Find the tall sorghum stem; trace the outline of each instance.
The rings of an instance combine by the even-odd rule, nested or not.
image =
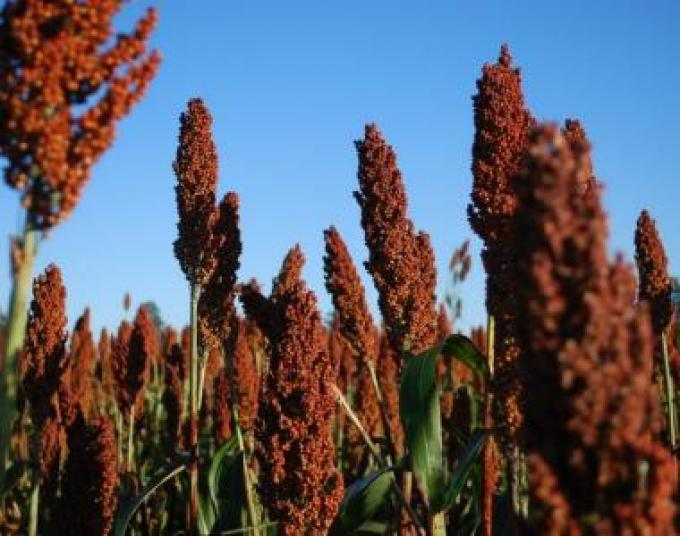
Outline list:
[[[668,428],[670,445],[674,452],[677,445],[677,428],[678,424],[677,420],[673,380],[671,374],[668,347],[668,343],[665,331],[661,336],[662,355],[663,361],[664,383],[665,396],[667,407]]]
[[[132,472],[134,464],[134,441],[135,419],[135,404],[133,404],[130,409],[129,424],[128,438],[127,459],[127,468],[128,472]]]
[[[40,486],[39,480],[37,480],[32,490],[30,500],[29,517],[28,536],[36,536],[37,534],[39,512],[39,508]]]
[[[16,401],[18,381],[17,368],[17,358],[22,347],[26,329],[27,317],[27,306],[32,280],[33,268],[38,246],[38,232],[27,219],[21,239],[17,243],[12,289],[8,313],[7,334],[2,373],[0,380],[0,490],[4,489],[6,471],[6,467],[9,457],[12,427],[17,411]]]
[[[481,532],[482,536],[491,536],[492,532],[492,522],[493,494],[495,490],[496,464],[494,447],[492,441],[488,441],[484,447],[482,461],[482,495],[481,499],[482,525]],[[492,414],[493,404],[491,388],[491,384],[494,372],[494,359],[495,325],[494,317],[489,314],[487,324],[487,357],[489,373],[489,377],[484,389],[484,428],[491,428],[493,425],[493,419]]]
[[[188,505],[188,522],[190,534],[197,534],[198,510],[199,506],[198,471],[198,401],[199,397],[198,390],[198,316],[197,312],[200,289],[199,285],[192,283],[190,287],[190,365],[189,388],[189,403],[190,413],[189,430],[190,434],[189,441],[190,462],[189,467],[190,491],[190,499]]]
[[[365,361],[371,380],[375,394],[379,404],[384,432],[385,437],[390,455],[388,462],[391,460],[396,460],[396,446],[392,436],[388,411],[376,373],[374,364],[368,357]]]

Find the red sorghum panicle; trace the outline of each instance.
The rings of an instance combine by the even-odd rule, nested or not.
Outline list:
[[[116,123],[128,114],[133,105],[141,98],[158,67],[160,57],[155,51],[147,55],[146,44],[158,18],[152,8],[140,19],[131,33],[114,35],[112,21],[122,7],[120,0],[103,0],[95,2],[46,2],[42,0],[19,0],[5,3],[0,13],[0,39],[3,51],[0,61],[0,152],[6,160],[5,180],[12,187],[21,191],[33,225],[43,228],[51,227],[66,217],[75,206],[90,175],[92,166],[113,142]]]
[[[401,368],[401,359],[390,343],[387,335],[383,333],[379,340],[379,350],[377,362],[377,374],[381,388],[387,412],[387,417],[389,422],[391,435],[397,454],[403,454],[404,435],[399,412],[399,375]]]
[[[648,303],[655,335],[659,338],[670,324],[673,312],[673,308],[671,299],[672,287],[668,271],[668,262],[665,251],[654,221],[646,210],[643,210],[638,218],[635,236],[636,261],[639,275],[639,289],[638,294],[639,300]]]
[[[252,429],[258,412],[258,405],[260,385],[260,378],[256,367],[255,358],[249,343],[247,330],[248,330],[247,322],[243,319],[239,320],[238,336],[234,352],[234,377],[236,384],[238,399],[239,419],[242,429],[247,431]]]
[[[129,341],[126,380],[127,401],[136,405],[137,413],[137,418],[141,417],[143,408],[143,389],[148,380],[152,360],[158,349],[157,330],[149,310],[146,306],[140,306],[135,317]]]
[[[106,328],[102,328],[97,345],[97,352],[96,375],[98,385],[98,389],[96,395],[96,404],[101,408],[106,408],[111,402],[115,402],[116,384],[113,372],[111,340],[111,336]]]
[[[324,258],[324,267],[326,287],[332,298],[338,320],[341,333],[350,344],[359,357],[361,361],[370,360],[375,364],[374,343],[375,327],[366,302],[364,289],[356,268],[341,236],[335,227],[331,227],[324,232],[326,254]]]
[[[503,435],[506,442],[514,442],[522,421],[520,405],[518,401],[520,386],[516,378],[515,366],[520,353],[515,331],[515,281],[513,271],[515,256],[512,233],[517,202],[512,183],[527,145],[527,135],[534,121],[524,104],[520,70],[512,66],[512,60],[508,47],[503,44],[497,64],[484,64],[482,76],[477,82],[478,93],[473,97],[475,134],[472,150],[472,168],[473,178],[472,203],[468,209],[470,225],[483,241],[482,261],[486,271],[486,302],[488,314],[495,318],[495,363],[496,385],[494,389],[501,415]]]
[[[166,453],[170,456],[174,455],[177,450],[181,450],[184,446],[182,430],[182,418],[184,411],[184,388],[185,372],[183,368],[184,358],[181,346],[175,341],[165,353],[165,367],[163,401],[166,414],[166,432],[168,440],[166,446]]]
[[[107,418],[100,418],[87,425],[80,413],[68,430],[68,441],[69,455],[65,465],[61,497],[58,511],[55,516],[60,534],[78,536],[88,534],[105,536],[111,533],[118,504],[118,492],[119,482],[116,455],[116,441],[113,423]]]
[[[379,295],[379,305],[385,324],[385,328],[392,345],[399,352],[406,350],[416,353],[432,345],[436,338],[436,310],[435,297],[436,275],[434,256],[428,234],[421,232],[417,234],[407,212],[407,199],[402,177],[397,165],[395,152],[386,142],[375,124],[368,124],[365,129],[364,139],[356,142],[359,163],[358,168],[359,191],[354,193],[361,210],[361,221],[369,254],[366,267],[373,279]]]
[[[214,379],[214,388],[215,397],[213,411],[213,433],[218,446],[227,441],[232,436],[232,419],[230,395],[230,386],[226,368],[222,368]]]
[[[343,491],[342,476],[335,470],[335,455],[331,428],[335,406],[332,384],[334,375],[324,338],[324,331],[314,294],[309,290],[299,276],[304,258],[298,248],[294,248],[288,255],[272,292],[270,316],[278,328],[267,333],[271,348],[269,370],[264,380],[260,397],[256,434],[257,444],[256,453],[261,469],[260,487],[262,500],[272,520],[279,522],[280,532],[285,535],[309,533],[322,534],[328,530],[337,512]]]
[[[232,354],[236,327],[236,314],[234,302],[236,278],[242,246],[240,238],[239,221],[239,202],[237,194],[231,192],[226,194],[218,208],[218,217],[213,229],[213,248],[216,259],[216,267],[211,277],[206,284],[199,300],[199,321],[201,346],[207,351],[212,348],[221,349],[224,344],[227,359]]]
[[[124,319],[119,326],[116,335],[111,337],[111,370],[114,381],[115,397],[120,411],[127,412],[132,404],[127,395],[127,376],[130,339],[132,331],[132,325]]]
[[[342,335],[340,331],[340,320],[336,312],[333,317],[330,328],[328,331],[329,353],[332,360],[338,369],[337,385],[342,392],[347,396],[350,392],[355,390],[355,377],[357,373],[358,364],[355,352],[347,341]],[[340,420],[344,420],[344,412],[340,412],[338,416]]]
[[[212,119],[207,108],[201,99],[193,99],[188,102],[187,111],[182,113],[180,120],[180,131],[176,159],[173,166],[178,182],[175,188],[179,220],[177,225],[178,237],[174,244],[174,252],[187,279],[191,284],[202,286],[206,284],[215,270],[217,260],[213,246],[212,230],[217,214],[215,207],[218,170],[217,152],[212,137]]]
[[[83,314],[77,320],[71,337],[70,348],[70,358],[72,366],[71,381],[73,394],[78,402],[87,421],[92,410],[95,396],[93,380],[94,367],[96,355],[94,342],[90,328],[90,311],[87,307]]]
[[[672,500],[674,475],[671,454],[656,440],[661,424],[658,392],[653,384],[652,333],[646,309],[634,307],[635,282],[631,269],[620,260],[609,265],[606,252],[607,226],[597,185],[589,195],[583,195],[582,183],[592,172],[586,146],[577,148],[562,136],[558,127],[547,124],[533,132],[527,162],[517,181],[520,206],[517,215],[518,230],[523,239],[518,241],[518,325],[526,353],[521,360],[526,384],[526,444],[529,452],[530,490],[535,505],[530,522],[535,532],[545,534],[673,534],[674,505]],[[647,466],[642,490],[640,468],[643,463]]]
[[[23,353],[21,360],[22,394],[29,403],[30,416],[37,433],[37,462],[41,477],[46,484],[46,488],[53,488],[56,484],[60,456],[65,428],[71,418],[73,398],[70,394],[70,364],[66,350],[67,341],[65,307],[66,292],[59,269],[54,265],[48,265],[44,274],[35,279],[33,285],[33,299],[30,305],[28,323]]]
[[[562,133],[565,139],[570,145],[574,151],[589,155],[591,146],[586,134],[585,130],[579,121],[575,119],[567,119],[562,129]],[[592,160],[588,156],[583,163],[584,169],[581,179],[583,180],[579,186],[579,190],[585,194],[592,191],[597,185],[597,180],[593,173]]]

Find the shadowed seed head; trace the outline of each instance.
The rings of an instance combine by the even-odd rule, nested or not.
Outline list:
[[[105,536],[111,533],[118,504],[118,495],[119,481],[117,467],[115,429],[109,418],[100,418],[87,425],[83,417],[80,413],[68,430],[68,439],[69,455],[64,469],[63,490],[57,514],[57,522],[60,526],[59,534],[72,535],[96,534]]]
[[[523,346],[528,350],[522,359],[527,394],[526,443],[529,451],[530,489],[535,507],[531,522],[535,531],[554,534],[622,534],[627,533],[672,534],[674,513],[672,456],[657,439],[660,427],[659,395],[653,383],[652,334],[646,309],[634,307],[635,281],[630,267],[620,260],[610,265],[606,252],[607,221],[600,203],[599,186],[583,196],[583,181],[592,174],[587,147],[572,145],[555,125],[545,125],[533,132],[528,157],[517,184],[520,202],[517,218],[522,241],[518,241],[518,317]],[[646,466],[646,493],[639,493],[641,463]]]

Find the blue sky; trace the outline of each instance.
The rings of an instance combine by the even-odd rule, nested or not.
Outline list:
[[[611,250],[623,250],[631,260],[634,223],[640,210],[647,207],[656,218],[674,270],[680,273],[680,235],[677,203],[680,190],[680,70],[680,2],[584,2],[510,2],[290,1],[159,0],[160,22],[152,43],[162,51],[164,63],[146,98],[120,126],[116,143],[95,168],[93,178],[72,218],[54,230],[41,249],[37,270],[54,261],[62,268],[69,291],[69,316],[71,323],[87,304],[92,307],[94,327],[115,326],[122,316],[122,297],[129,290],[135,302],[155,300],[166,320],[178,326],[187,320],[188,290],[172,251],[176,218],[171,163],[175,153],[179,114],[190,96],[203,96],[213,113],[220,158],[220,193],[233,189],[241,195],[244,250],[240,278],[256,277],[268,286],[289,246],[299,241],[308,259],[305,275],[326,313],[331,307],[322,279],[323,229],[334,223],[344,236],[358,265],[367,257],[352,191],[356,188],[356,157],[352,141],[361,136],[365,122],[376,121],[398,154],[416,227],[430,231],[437,254],[440,296],[448,283],[447,263],[452,250],[472,234],[465,218],[470,188],[470,150],[473,133],[471,99],[482,63],[496,59],[501,42],[509,42],[516,63],[522,67],[527,103],[539,119],[581,118],[593,143],[597,176],[606,184],[605,203],[611,218]],[[479,241],[473,240],[473,273],[463,288],[465,326],[484,321],[483,274],[478,257]],[[0,237],[16,231],[21,219],[15,194],[5,187],[0,195]],[[0,241],[0,297],[6,305],[9,285],[7,241]],[[126,29],[149,2],[131,2],[117,22]],[[376,303],[372,283],[366,278],[370,301]]]

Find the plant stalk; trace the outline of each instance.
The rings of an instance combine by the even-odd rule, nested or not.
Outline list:
[[[428,521],[428,534],[432,536],[446,536],[446,523],[445,514],[440,512],[431,516]]]
[[[387,407],[380,386],[375,369],[375,367],[371,359],[366,358],[365,361],[371,380],[375,394],[379,404],[384,433],[387,443],[390,456],[388,463],[397,459],[397,450],[392,436]]]
[[[496,481],[496,464],[494,447],[492,437],[484,447],[482,461],[482,486],[481,509],[482,517],[481,536],[491,536],[493,523],[493,497]],[[484,389],[484,427],[490,430],[493,426],[493,417],[492,413],[493,403],[493,394],[491,390],[491,383],[494,375],[495,343],[495,322],[493,316],[489,314],[487,324],[487,362],[489,370],[489,376]]]
[[[129,427],[128,439],[127,458],[127,472],[133,472],[134,456],[134,438],[135,416],[135,405],[134,401],[130,408]]]
[[[675,396],[673,381],[670,368],[670,363],[666,333],[662,333],[661,339],[663,363],[664,380],[664,384],[666,399],[668,410],[668,425],[669,439],[672,450],[675,451],[677,447],[678,421],[677,423]]]
[[[190,363],[189,396],[190,413],[189,418],[189,443],[190,461],[189,465],[190,499],[188,505],[188,528],[189,534],[198,535],[199,492],[198,479],[198,353],[198,301],[200,294],[200,286],[192,282],[190,289]]]
[[[17,359],[23,344],[27,322],[27,310],[33,272],[33,268],[38,246],[38,230],[34,229],[27,218],[22,235],[18,240],[19,254],[14,269],[10,301],[8,309],[7,334],[4,356],[4,361],[0,375],[0,490],[4,489],[5,484],[7,464],[9,460],[12,428],[17,412],[17,405],[16,401],[18,384]]]
[[[38,480],[34,485],[31,494],[30,500],[29,515],[28,536],[37,536],[39,510],[40,484]]]

